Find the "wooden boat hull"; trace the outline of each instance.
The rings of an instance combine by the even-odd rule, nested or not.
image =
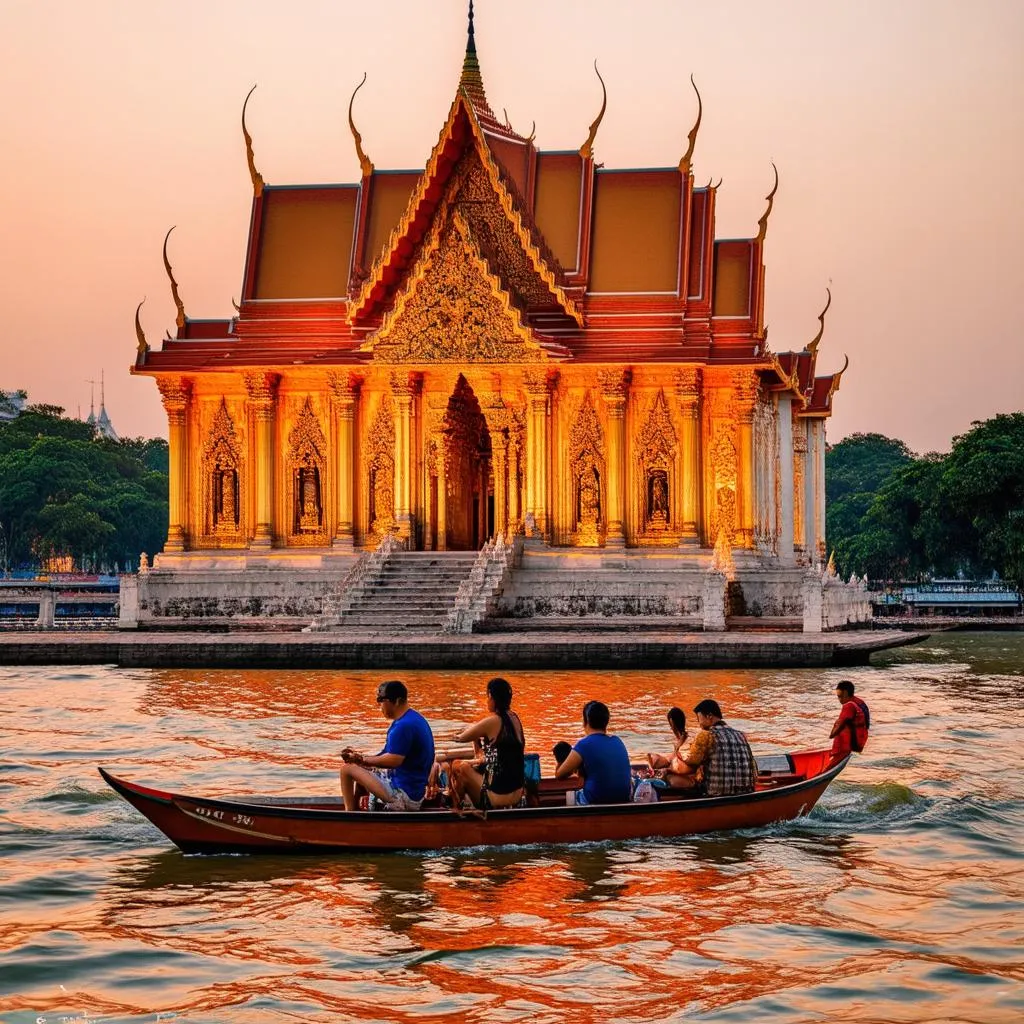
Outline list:
[[[100,768],[101,777],[185,853],[319,853],[333,851],[409,851],[458,847],[569,843],[694,835],[717,831],[756,828],[806,815],[849,759],[830,764],[828,751],[810,751],[789,755],[807,777],[785,785],[767,785],[754,793],[728,797],[676,799],[657,803],[509,808],[462,816],[445,809],[410,812],[345,811],[337,798],[208,798],[162,791],[123,780]]]

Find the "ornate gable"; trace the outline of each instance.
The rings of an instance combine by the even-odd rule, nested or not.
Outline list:
[[[507,185],[486,140],[476,109],[463,88],[459,91],[445,125],[403,217],[371,269],[364,284],[350,306],[350,320],[357,323],[387,303],[389,295],[400,286],[408,267],[416,261],[438,221],[446,221],[453,206],[472,223],[486,257],[493,262],[491,271],[502,276],[523,306],[562,311],[582,327],[583,315],[577,301],[565,293],[563,272]]]
[[[534,362],[550,357],[524,323],[521,312],[486,262],[466,220],[454,210],[446,222],[436,222],[407,278],[407,283],[381,327],[364,342],[363,351],[372,352],[375,361],[394,363],[468,363],[491,362],[514,363]]]

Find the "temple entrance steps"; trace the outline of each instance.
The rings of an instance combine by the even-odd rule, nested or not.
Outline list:
[[[469,575],[477,559],[477,552],[401,552],[390,554],[378,580],[361,595],[341,619],[339,628],[424,633],[440,632],[454,603],[460,585]]]

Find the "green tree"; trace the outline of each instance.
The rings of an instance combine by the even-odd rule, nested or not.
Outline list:
[[[80,566],[87,560],[109,567],[135,560],[141,550],[159,551],[167,530],[167,445],[161,440],[130,439],[117,442],[98,438],[90,425],[64,418],[59,407],[34,405],[8,423],[0,424],[0,533],[9,565],[35,565],[51,555],[71,555]]]
[[[902,441],[874,433],[852,435],[830,448],[826,454],[826,536],[829,549],[834,550],[840,571],[845,574],[852,571],[860,575],[866,572],[874,579],[894,578],[903,557],[896,542],[875,524],[866,524],[865,519],[878,493],[895,472],[912,463],[914,456]],[[865,547],[867,533],[871,535],[871,544]]]
[[[1020,588],[1024,587],[1024,413],[999,414],[985,422],[975,422],[968,433],[954,438],[952,450],[946,460],[943,487],[947,509],[955,509],[960,516],[970,522],[973,532],[970,555],[978,570],[986,573],[994,571]]]

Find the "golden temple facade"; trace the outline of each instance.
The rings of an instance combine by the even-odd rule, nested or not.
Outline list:
[[[373,167],[348,109],[363,176],[356,183],[327,186],[271,186],[259,173],[243,110],[242,126],[254,193],[242,297],[229,321],[187,317],[164,245],[164,259],[178,312],[176,336],[151,351],[136,314],[138,354],[132,373],[155,377],[169,421],[171,518],[163,562],[184,568],[191,558],[229,552],[338,555],[375,546],[387,534],[418,550],[473,550],[495,535],[521,532],[552,548],[646,549],[744,550],[789,566],[824,555],[824,424],[842,373],[815,377],[818,337],[798,352],[772,353],[764,326],[764,246],[775,187],[754,235],[741,241],[714,239],[716,187],[696,185],[692,165],[701,107],[682,158],[671,169],[608,170],[593,159],[600,114],[579,150],[546,152],[495,116],[485,96],[471,16],[466,56],[451,109],[423,171],[383,171]]]

